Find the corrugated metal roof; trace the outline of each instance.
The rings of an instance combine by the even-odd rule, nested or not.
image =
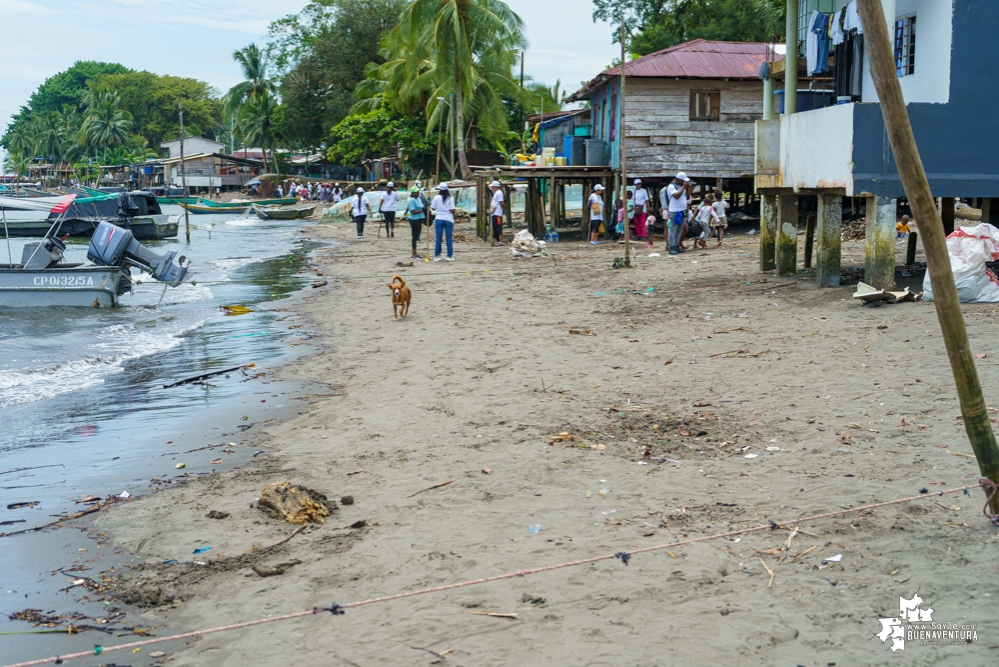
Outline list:
[[[765,43],[709,41],[698,39],[653,53],[627,63],[626,74],[630,77],[657,77],[715,79],[758,79],[760,67],[768,58],[772,61],[784,59],[782,55],[775,54],[772,46]],[[621,67],[619,65],[600,74],[573,97],[579,98],[607,79],[620,75]]]

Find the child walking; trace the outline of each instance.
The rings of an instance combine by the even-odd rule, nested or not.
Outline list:
[[[717,216],[717,221],[711,224],[717,230],[718,238],[718,242],[716,247],[721,247],[723,242],[724,232],[727,227],[727,213],[728,203],[724,199],[724,194],[720,189],[715,191],[713,207],[714,211]]]
[[[700,234],[693,241],[695,248],[699,242],[701,249],[707,249],[706,240],[711,236],[711,226],[718,224],[719,218],[713,207],[714,200],[712,195],[707,194],[698,208],[695,219],[701,230]]]

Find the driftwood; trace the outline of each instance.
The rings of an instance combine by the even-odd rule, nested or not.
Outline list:
[[[164,388],[170,388],[193,382],[199,381],[211,377],[240,370],[246,368],[252,367],[256,364],[245,364],[195,376],[180,380],[173,383],[163,385]]]

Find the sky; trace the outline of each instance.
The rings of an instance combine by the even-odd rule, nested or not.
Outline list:
[[[0,80],[0,132],[43,80],[69,67],[77,60],[96,60],[120,63],[132,69],[196,78],[224,91],[239,81],[239,72],[230,54],[250,42],[265,43],[269,22],[304,8],[308,0],[0,0],[0,15],[4,20],[4,51],[7,64]],[[590,0],[507,0],[507,4],[524,19],[529,46],[525,60],[526,75],[550,85],[560,78],[563,90],[573,92],[611,63],[620,49],[612,44],[612,28],[606,24],[593,24]]]

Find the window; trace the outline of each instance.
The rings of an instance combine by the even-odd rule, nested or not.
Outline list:
[[[896,19],[895,26],[895,38],[894,51],[897,73],[899,77],[915,74],[916,24],[916,14]]]
[[[617,117],[617,95],[615,91],[611,96],[609,112],[609,130],[608,141],[614,141],[616,137]]]
[[[716,91],[712,92],[706,92],[692,91],[690,98],[690,112],[689,116],[691,121],[720,121],[720,93]]]

